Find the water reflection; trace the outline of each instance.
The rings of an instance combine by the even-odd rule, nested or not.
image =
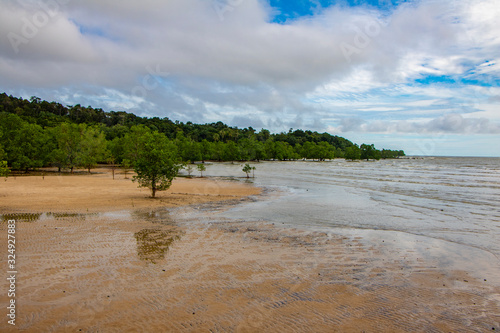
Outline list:
[[[151,222],[160,224],[165,225],[176,225],[168,210],[164,209],[159,209],[157,210],[137,210],[130,213],[133,220],[146,220]]]
[[[160,260],[164,259],[165,255],[168,251],[173,242],[180,239],[182,234],[177,230],[166,230],[155,228],[157,229],[147,228],[149,229],[144,229],[134,234],[137,242],[137,251],[140,259],[154,263]]]
[[[14,213],[4,214],[0,215],[0,221],[5,222],[9,220],[15,220],[19,222],[32,222],[54,218],[55,219],[64,219],[69,218],[73,219],[84,220],[88,217],[94,217],[100,215],[97,213],[56,213],[48,212],[46,213]]]
[[[87,218],[85,217],[90,217],[95,216],[93,217],[100,215],[97,213],[83,213],[85,214],[79,213],[48,213],[45,215],[49,218],[52,217],[57,219],[68,218],[80,219],[84,220]]]
[[[27,222],[33,222],[39,220],[42,215],[41,213],[14,213],[10,214],[6,214],[0,215],[3,222],[7,222],[9,220],[14,220],[18,222],[20,221]]]

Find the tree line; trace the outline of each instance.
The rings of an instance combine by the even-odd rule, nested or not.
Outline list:
[[[147,149],[144,139],[154,137],[171,156],[175,160],[180,162],[213,160],[214,161],[288,160],[309,159],[320,161],[333,158],[364,159],[396,158],[405,155],[402,150],[377,150],[374,145],[364,144],[359,146],[344,138],[324,133],[291,129],[287,132],[273,134],[268,130],[264,129],[257,131],[251,127],[243,128],[231,127],[221,122],[205,124],[184,123],[167,119],[140,117],[130,113],[119,111],[104,112],[103,110],[79,105],[65,106],[59,103],[43,101],[39,98],[33,97],[29,100],[13,97],[3,93],[0,97],[0,173],[8,169],[25,170],[48,166],[52,166],[73,171],[76,168],[87,168],[89,171],[99,163],[123,164],[132,166],[136,164],[142,150]]]

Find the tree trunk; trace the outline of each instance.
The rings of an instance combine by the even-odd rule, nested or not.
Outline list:
[[[151,181],[151,188],[152,194],[152,198],[155,198],[156,190],[157,190],[156,185],[156,177],[153,177]]]

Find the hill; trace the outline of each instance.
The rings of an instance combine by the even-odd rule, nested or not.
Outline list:
[[[394,158],[405,155],[403,151],[379,150],[369,144],[357,145],[345,138],[329,134],[297,129],[279,133],[272,133],[265,129],[257,131],[251,127],[245,128],[232,127],[220,122],[205,124],[185,123],[157,117],[141,117],[122,111],[114,111],[106,112],[99,108],[85,107],[78,104],[73,106],[65,106],[57,102],[48,102],[34,96],[29,100],[15,97],[2,93],[0,97],[0,161],[6,161],[9,167],[16,170],[25,170],[46,166],[55,166],[72,169],[78,167],[91,168],[99,162],[128,163],[133,159],[133,151],[145,132],[158,132],[165,136],[174,145],[169,145],[169,149],[175,149],[177,154],[182,161],[197,161],[214,160],[218,161],[253,160],[289,160],[306,159],[321,160],[337,158],[356,159],[369,159]]]

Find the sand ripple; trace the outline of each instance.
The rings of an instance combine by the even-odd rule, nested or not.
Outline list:
[[[438,269],[433,262],[415,258],[408,253],[391,254],[382,247],[365,243],[361,238],[340,236],[278,228],[264,223],[232,223],[208,224],[151,219],[139,213],[131,220],[96,215],[48,217],[42,220],[18,223],[19,246],[18,323],[17,328],[26,332],[109,332],[157,331],[254,332],[449,332],[471,332],[500,330],[500,287],[487,280],[475,278],[463,271]],[[5,319],[1,320],[0,331],[10,331]],[[1,223],[0,232],[5,233],[6,223]],[[6,304],[6,295],[2,292],[1,303]],[[5,249],[6,241],[2,238],[0,246]],[[2,281],[1,289],[6,291],[6,283]]]

